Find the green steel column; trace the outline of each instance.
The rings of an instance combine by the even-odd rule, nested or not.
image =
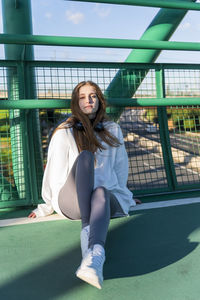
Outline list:
[[[42,168],[42,161],[39,134],[38,111],[31,112],[29,111],[11,110],[10,113],[10,127],[13,169],[15,182],[20,199],[28,198],[28,199],[32,198],[32,201],[37,200],[38,196],[36,180],[35,163],[37,162]],[[33,46],[17,45],[5,45],[5,55],[7,60],[17,60],[21,61],[21,66],[14,70],[8,70],[8,95],[9,99],[16,100],[20,99],[34,98],[33,82],[30,86],[31,88],[27,88],[26,80],[28,75],[25,66],[25,60],[34,60],[33,50]],[[4,33],[9,34],[32,34],[32,30],[31,5],[30,0],[2,0],[2,9]],[[34,157],[37,152],[38,158]]]
[[[168,185],[170,191],[174,191],[176,189],[177,185],[177,181],[175,169],[173,159],[170,141],[169,131],[168,124],[168,120],[167,116],[166,107],[158,107],[157,109],[160,137],[162,150],[165,169]],[[157,97],[160,98],[164,98],[165,96],[165,84],[164,71],[165,70],[161,69],[160,70],[156,70],[156,89]]]
[[[169,40],[172,35],[184,17],[188,10],[168,9],[160,9],[156,16],[143,34],[140,40],[154,40],[165,41]],[[120,70],[112,81],[108,87],[106,92],[106,96],[111,98],[124,97],[132,97],[138,88],[145,77],[147,73],[147,71],[130,70],[128,75],[126,70]],[[154,50],[136,49],[132,50],[128,57],[127,56],[126,62],[131,62],[140,63],[138,62],[147,63],[153,63],[159,55],[161,51],[159,50]],[[179,0],[181,1],[192,2],[196,2],[193,0]]]

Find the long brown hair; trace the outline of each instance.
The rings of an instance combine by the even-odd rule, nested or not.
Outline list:
[[[118,147],[120,144],[119,140],[114,136],[103,126],[103,130],[97,132],[96,131],[97,135],[96,137],[94,129],[97,124],[104,121],[108,120],[108,116],[106,114],[106,103],[105,99],[101,90],[97,84],[91,81],[82,81],[75,87],[72,93],[71,108],[72,112],[72,116],[70,117],[60,125],[58,126],[56,130],[58,129],[72,127],[74,136],[79,152],[84,150],[88,150],[93,153],[98,150],[96,149],[105,150],[105,147],[100,143],[103,141],[110,146],[114,147]],[[95,119],[91,121],[88,116],[81,111],[79,104],[79,92],[80,88],[85,85],[89,85],[95,88],[97,97],[99,101],[99,107],[96,114]],[[82,122],[83,130],[79,130],[74,126],[78,122]],[[101,137],[99,141],[97,136]]]

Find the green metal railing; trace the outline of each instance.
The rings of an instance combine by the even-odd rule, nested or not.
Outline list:
[[[200,43],[167,42],[185,15],[188,9],[199,10],[199,4],[192,0],[180,1],[136,1],[138,0],[88,1],[93,2],[132,5],[162,7],[139,41],[119,39],[63,37],[32,35],[31,14],[30,0],[22,0],[23,6],[12,0],[2,0],[4,34],[0,34],[0,43],[5,44],[6,61],[0,61],[0,141],[1,145],[0,160],[1,169],[0,178],[0,207],[36,204],[41,201],[41,184],[46,158],[49,134],[55,126],[70,114],[70,102],[71,92],[75,84],[82,80],[92,80],[98,83],[104,92],[108,102],[108,115],[121,124],[129,157],[130,171],[128,184],[135,194],[149,197],[164,194],[186,193],[191,190],[199,195],[199,126],[200,120],[198,109],[200,96],[199,91],[199,65],[172,65],[152,64],[158,56],[161,50],[200,51]],[[118,64],[62,62],[34,62],[32,45],[123,48],[133,49],[127,58],[125,63]],[[136,64],[141,61],[146,64]]]
[[[92,80],[98,83],[105,94],[113,94],[111,82],[117,73],[120,83],[119,89],[115,89],[116,98],[107,98],[108,106],[107,112],[113,119],[120,112],[119,122],[122,128],[125,142],[129,157],[130,170],[128,183],[129,187],[135,194],[144,198],[166,195],[183,195],[200,194],[200,177],[199,173],[200,165],[200,115],[198,107],[200,103],[200,65],[111,63],[47,62],[27,61],[23,63],[27,76],[27,84],[32,83],[31,76],[36,76],[32,86],[36,99],[22,99],[15,101],[11,97],[8,101],[7,83],[11,72],[14,68],[18,82],[23,81],[22,65],[20,61],[0,61],[0,141],[1,145],[0,156],[1,167],[0,184],[0,190],[1,196],[0,207],[23,205],[32,205],[41,201],[41,184],[43,173],[39,166],[40,162],[34,152],[34,137],[27,130],[26,126],[17,138],[20,139],[21,149],[19,153],[27,163],[20,165],[20,156],[18,165],[14,166],[11,155],[10,127],[9,110],[19,109],[28,119],[35,109],[39,109],[41,143],[43,159],[43,167],[45,167],[49,135],[53,128],[70,114],[70,101],[72,88],[81,80]],[[120,97],[120,90],[126,88],[127,92],[131,91],[133,86],[138,84],[138,79],[132,75],[135,71],[141,78],[140,86],[131,98]],[[11,134],[19,135],[17,130]],[[12,122],[18,121],[17,116]],[[143,78],[144,70],[147,75]],[[29,158],[35,156],[35,160]],[[21,88],[21,84],[17,85]]]
[[[58,36],[36,35],[30,35],[22,34],[18,35],[6,34],[0,34],[0,44],[13,44],[15,43],[21,45],[37,45],[60,46],[83,47],[115,48],[130,49],[149,49],[183,51],[200,51],[200,43],[196,42],[185,42],[167,41],[145,40],[123,39],[101,38],[79,37],[72,37]]]
[[[178,9],[195,10],[199,11],[200,9],[200,4],[198,3],[189,3],[184,1],[179,1],[171,0],[173,1],[154,0],[148,1],[150,0],[69,0],[72,1],[86,2],[99,3],[115,4],[120,5],[126,5],[141,6],[152,7],[165,8]]]

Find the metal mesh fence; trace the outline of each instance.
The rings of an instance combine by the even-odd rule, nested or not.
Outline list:
[[[140,98],[155,98],[156,96],[156,85],[155,70],[150,69],[148,72],[147,71],[144,78],[144,71],[142,72],[137,72],[138,76],[139,74],[139,78],[138,82],[140,82],[140,84],[137,88],[133,96],[133,97]]]
[[[200,142],[199,107],[172,107],[168,109],[169,121],[168,120],[170,135],[170,140],[173,158],[176,173],[177,181],[179,186],[190,184],[199,183],[200,179]]]
[[[11,148],[9,124],[9,118],[8,111],[4,110],[5,111],[0,111],[0,163],[1,169],[0,173],[1,189],[1,200],[7,200],[11,199],[12,193],[12,186],[15,186],[14,181],[12,163]]]
[[[90,80],[95,82],[99,85],[103,92],[105,92],[113,78],[117,75],[118,69],[113,69],[81,68],[52,68],[39,67],[35,68],[36,78],[36,82],[37,98],[49,98],[70,99],[72,91],[76,84],[82,81],[86,81]],[[123,84],[122,78],[120,78],[121,84]],[[123,75],[124,77],[124,70]]]
[[[120,124],[124,135],[125,145],[128,153],[129,159],[129,177],[128,184],[129,188],[135,191],[137,190],[141,191],[145,189],[145,191],[154,189],[167,188],[167,182],[162,154],[161,144],[159,132],[159,127],[150,125],[146,119],[146,115],[152,115],[157,108],[149,108],[145,109],[144,108],[133,108],[125,108],[120,118]]]
[[[162,155],[162,151],[157,151],[154,145],[156,143],[157,148],[161,149],[158,128],[155,133],[151,133],[151,124],[146,117],[147,114],[152,115],[156,108],[146,110],[137,108],[127,109],[121,109],[121,115],[119,122],[122,128],[126,143],[127,150],[129,155],[129,166],[130,164],[128,187],[133,190],[140,190],[156,188],[167,188],[167,183]],[[142,83],[134,96],[141,97],[156,97],[155,70],[150,70],[147,77],[143,80],[144,71],[137,71],[137,82],[133,75],[133,71],[129,70],[107,69],[89,68],[91,69],[79,68],[39,68],[35,69],[36,76],[37,98],[49,98],[62,99],[70,98],[74,86],[81,81],[87,80],[91,80],[95,82],[101,87],[102,91],[111,94],[117,95],[116,90],[112,91],[112,85],[110,84],[117,74],[118,75],[121,91],[125,90],[122,85],[124,81],[125,76],[128,76],[128,84],[125,85],[127,94],[133,93],[133,83]],[[70,111],[60,110],[44,110],[40,112],[42,129],[44,158],[46,157],[48,134],[60,121],[67,117]],[[112,115],[112,109],[108,112]],[[152,138],[156,136],[156,142]],[[129,87],[130,92],[127,91]]]
[[[165,85],[166,97],[199,97],[200,91],[200,70],[176,69],[175,70],[171,69],[167,69],[166,71],[165,69]]]
[[[0,99],[3,100],[7,99],[8,92],[7,87],[7,68],[3,67],[0,67]]]
[[[199,173],[200,161],[199,141],[200,135],[200,112],[198,106],[180,106],[178,107],[170,107],[167,109],[168,119],[168,124],[170,136],[170,140],[177,181],[178,185],[181,186],[192,184],[199,183],[200,177]],[[188,97],[188,104],[190,103],[189,98],[194,97],[200,97],[200,70],[178,69],[179,70],[167,69],[165,72],[165,81],[166,97]]]
[[[44,66],[31,66],[29,74],[32,78],[35,97],[41,101],[45,99],[70,99],[73,88],[81,81],[92,80],[98,84],[107,97],[149,99],[150,106],[140,107],[109,107],[108,112],[111,118],[117,119],[122,129],[125,143],[129,158],[129,172],[128,187],[137,194],[143,195],[169,191],[168,168],[163,150],[168,144],[162,139],[164,130],[158,108],[151,104],[157,97],[158,84],[156,74],[157,69],[152,67],[147,70],[138,68],[134,69],[130,66],[125,67],[113,66],[100,67],[92,66],[81,67],[57,66]],[[180,190],[186,188],[198,188],[200,179],[199,174],[200,163],[199,144],[200,118],[199,107],[191,106],[166,107],[168,135],[172,157],[171,166],[175,173],[175,190]],[[18,110],[0,110],[0,134],[1,148],[0,152],[1,174],[1,200],[24,199],[29,196],[29,190],[26,183],[26,175],[28,171],[23,166],[27,164],[23,157],[26,150],[23,141],[25,132],[20,121],[25,112]],[[199,97],[200,86],[199,81],[200,70],[180,69],[176,68],[164,69],[165,82],[162,88],[167,97]],[[43,160],[43,167],[46,163],[49,138],[54,128],[71,114],[70,109],[54,109],[47,108],[38,110]],[[19,87],[15,70],[11,68],[0,67],[0,93],[2,101],[8,99],[9,92],[11,100],[17,100],[19,96]],[[36,155],[35,165],[38,189],[38,197],[40,197],[41,182],[39,179],[42,175]],[[13,82],[13,78],[15,83],[9,91],[7,86],[8,82]]]
[[[123,91],[125,87],[127,95],[132,93],[134,84],[136,90],[136,83],[141,82],[142,84],[136,95],[142,97],[156,97],[155,73],[154,69],[149,71],[147,78],[143,79],[144,71],[137,72],[137,80],[133,75],[133,71],[129,70],[88,68],[51,68],[35,67],[37,94],[37,98],[41,99],[46,98],[65,99],[70,99],[73,88],[81,81],[91,80],[97,83],[104,93],[117,95],[116,86],[113,92],[111,83],[117,75],[121,91]],[[128,185],[130,189],[135,190],[158,188],[167,187],[167,183],[163,163],[162,154],[158,156],[153,149],[153,142],[144,137],[153,133],[146,131],[145,111],[141,109],[128,109],[122,108],[120,112],[121,117],[118,121],[121,125],[126,142],[126,146],[129,154],[129,178]],[[44,166],[46,161],[47,146],[50,134],[55,126],[63,120],[70,114],[70,110],[50,110],[40,110],[41,127],[44,161]],[[115,114],[110,107],[108,113],[112,118]],[[126,75],[128,78],[128,83],[124,83]],[[159,130],[156,135],[159,139]],[[118,96],[122,95],[118,91]]]
[[[19,129],[20,119],[20,110],[0,110],[0,175],[0,201],[7,201],[12,202],[12,201],[20,198],[23,199],[25,198],[24,169],[23,159],[22,142],[22,133]],[[8,94],[9,94],[16,98],[18,87],[16,72],[17,72],[16,68],[12,68],[0,67],[0,101],[8,99]],[[8,91],[8,83],[10,80],[10,91]]]

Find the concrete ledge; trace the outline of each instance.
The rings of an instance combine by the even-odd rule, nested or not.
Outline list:
[[[198,198],[188,198],[176,200],[172,200],[156,202],[147,203],[141,204],[131,207],[130,211],[134,212],[135,211],[152,209],[169,207],[174,206],[183,205],[187,205],[196,203],[200,203],[200,197],[196,197]],[[10,219],[0,220],[0,227],[15,226],[15,225],[30,224],[41,222],[52,221],[62,220],[71,221],[64,217],[57,214],[53,214],[53,215],[31,219],[26,217],[27,218],[16,218]]]
[[[16,218],[0,220],[0,227],[12,226],[16,225],[25,224],[29,224],[47,221],[51,221],[62,220],[66,219],[66,218],[57,214],[54,214],[49,216],[36,218],[31,219],[33,218],[24,217],[26,218]]]

